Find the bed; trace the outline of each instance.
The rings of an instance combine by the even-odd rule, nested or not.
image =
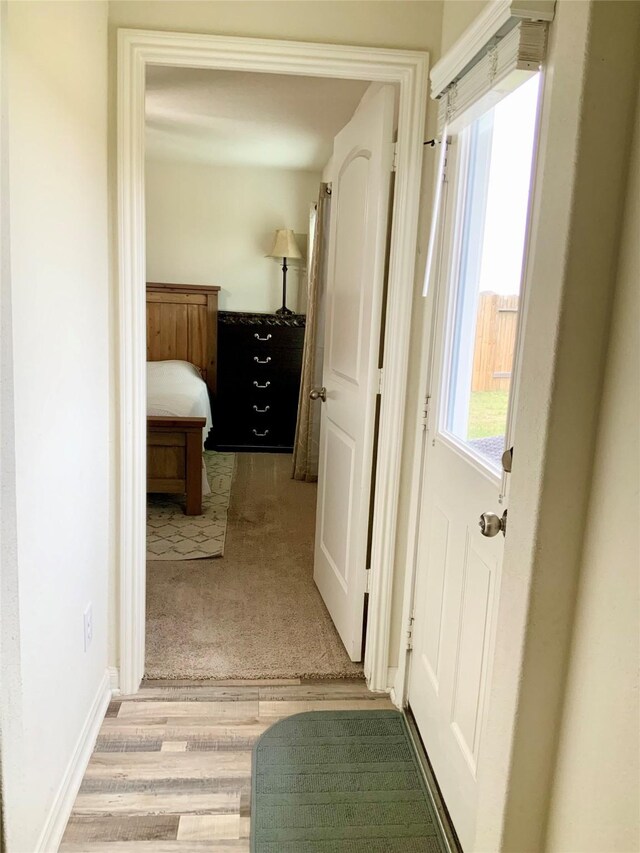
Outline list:
[[[202,511],[202,496],[207,477],[203,473],[203,444],[212,422],[210,403],[215,399],[217,371],[217,308],[219,287],[170,284],[147,283],[146,292],[147,363],[148,381],[147,444],[147,491],[153,493],[185,494],[187,515],[199,515]]]

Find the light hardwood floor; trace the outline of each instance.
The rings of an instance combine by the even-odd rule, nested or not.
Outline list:
[[[181,853],[207,851],[226,853],[249,850],[251,769],[251,750],[258,736],[280,718],[305,711],[394,707],[385,695],[369,693],[363,681],[295,681],[218,682],[206,684],[149,682],[133,697],[116,697],[109,706],[61,845],[60,853]]]

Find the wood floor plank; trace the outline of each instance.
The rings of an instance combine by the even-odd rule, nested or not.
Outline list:
[[[216,683],[209,685],[197,686],[147,688],[132,696],[122,700],[128,702],[175,701],[225,701],[254,700],[259,698],[260,686],[234,685],[223,685]],[[281,685],[281,687],[295,687],[300,685]]]
[[[261,723],[258,713],[248,717],[236,718],[231,714],[222,717],[200,716],[191,715],[185,716],[174,716],[166,718],[165,725],[170,726],[174,726],[177,731],[185,727],[197,726],[199,727],[224,724],[230,726],[239,727],[247,725],[257,725]]]
[[[278,718],[311,711],[355,710],[380,709],[394,709],[393,704],[386,698],[347,700],[314,699],[306,701],[302,700],[298,701],[277,700],[260,701],[260,719]]]
[[[213,719],[228,718],[240,720],[258,718],[259,704],[257,700],[217,701],[168,701],[160,700],[153,702],[148,702],[144,700],[125,702],[121,704],[117,720],[140,720],[159,717],[163,718],[182,718],[191,716],[206,717]]]
[[[304,701],[308,699],[330,699],[334,700],[341,699],[377,699],[382,694],[374,694],[369,691],[364,680],[355,682],[338,683],[325,682],[309,683],[292,686],[267,686],[259,688],[259,699],[273,701],[277,700]],[[387,697],[382,693],[383,698]]]
[[[141,686],[141,691],[129,698],[138,698],[141,692],[157,688],[173,689],[179,687],[186,687],[196,689],[209,686],[228,687],[248,687],[252,689],[256,687],[273,685],[296,685],[302,683],[302,679],[298,678],[282,679],[220,679],[210,680],[204,679],[198,680],[188,679],[184,680],[176,679],[145,679]]]
[[[84,816],[72,815],[68,823],[65,834],[65,841],[71,843],[105,841],[115,842],[119,841],[168,840],[176,840],[180,818],[176,815],[123,817],[118,819],[110,816]]]
[[[255,741],[271,724],[269,720],[247,723],[222,724],[213,722],[209,719],[201,720],[190,718],[177,725],[176,723],[144,726],[123,724],[113,725],[105,721],[96,743],[95,752],[136,751],[136,746],[140,746],[138,751],[159,751],[164,741],[187,742],[187,749],[198,748],[211,750],[250,749]]]
[[[162,752],[183,752],[187,750],[188,742],[187,740],[177,741],[166,740],[162,742],[161,749]]]
[[[248,792],[250,785],[250,779],[246,772],[229,772],[212,777],[200,779],[188,778],[171,778],[143,779],[114,777],[99,779],[84,779],[80,788],[80,793],[84,795],[95,794],[110,795],[151,793],[155,794],[220,793],[235,794],[242,796]]]
[[[177,835],[177,840],[203,841],[208,840],[227,840],[240,838],[240,814],[230,815],[182,816],[180,820]]]
[[[173,792],[134,791],[123,793],[78,793],[74,807],[74,815],[174,815],[229,814],[238,813],[240,808],[240,794],[236,792],[199,792],[178,790]]]
[[[117,778],[121,780],[128,779],[146,780],[173,779],[211,779],[232,774],[247,774],[251,769],[251,752],[246,751],[206,752],[187,751],[178,753],[174,752],[163,752],[156,754],[147,752],[109,753],[97,753],[92,756],[85,774],[84,780]]]
[[[182,841],[174,840],[160,841],[156,840],[128,842],[103,842],[105,841],[71,843],[64,841],[59,849],[59,853],[249,853],[249,839],[237,839],[216,841],[214,847],[211,841],[196,841],[190,840]]]

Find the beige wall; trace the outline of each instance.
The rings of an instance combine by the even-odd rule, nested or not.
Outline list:
[[[12,853],[37,850],[100,686],[105,687],[107,644],[109,401],[107,158],[107,4],[99,2],[9,2],[3,35],[7,76],[3,107],[8,110],[8,152],[3,148],[3,239],[8,238],[11,256],[3,266],[2,497],[2,683],[0,713],[3,738],[2,776],[8,850]],[[84,651],[83,612],[90,602],[93,610],[93,641]]]
[[[640,850],[639,730],[638,677],[639,650],[638,637],[640,550],[638,527],[640,512],[638,497],[640,461],[638,439],[640,369],[640,104],[639,100],[630,170],[616,289],[591,488],[559,746],[550,809],[546,849],[550,851],[592,853]]]
[[[413,49],[437,49],[440,39],[441,3],[433,0],[377,0],[370,2],[355,0],[309,0],[304,2],[281,0],[207,0],[203,2],[184,0],[113,0],[109,4],[110,27],[113,33],[117,27],[142,28],[252,37]]]
[[[309,222],[310,207],[317,197],[321,177],[319,173],[279,169],[217,166],[185,161],[161,159],[146,161],[147,280],[151,281],[217,285],[221,287],[219,304],[222,310],[253,311],[270,311],[280,307],[282,300],[282,269],[278,262],[265,256],[272,248],[275,229],[287,227],[294,230],[301,250],[305,256]],[[287,281],[287,304],[290,309],[304,311],[306,298],[306,273],[303,261],[289,261]]]
[[[260,37],[429,51],[431,64],[439,57],[442,17],[442,3],[431,0],[362,2],[349,0],[310,0],[306,2],[260,2],[232,0],[213,0],[206,2],[175,0],[140,2],[115,0],[109,4],[109,51],[110,107],[109,152],[111,167],[110,185],[112,218],[115,207],[116,105],[115,101],[117,28],[122,27],[185,31],[252,37]],[[416,275],[412,338],[412,355],[409,368],[409,395],[407,410],[412,418],[417,408],[420,337],[422,328],[423,299],[420,295],[430,213],[432,149],[425,149],[422,214]],[[398,576],[394,584],[392,652],[390,661],[395,664],[399,645],[405,558],[402,543],[408,520],[407,509],[403,501],[398,526],[399,549]],[[115,666],[118,660],[117,623],[117,579],[114,565],[111,577],[110,601],[113,618],[110,647],[110,660]],[[412,473],[411,447],[403,456],[403,480],[407,483]],[[116,335],[116,299],[117,285],[114,280],[112,287],[111,334]],[[117,368],[115,352],[112,363],[112,400],[117,398]],[[435,110],[429,110],[427,133],[433,134],[435,127]],[[112,460],[112,489],[117,485],[117,460]],[[112,507],[115,514],[115,490],[112,494]],[[111,412],[115,427],[115,408]]]
[[[442,23],[441,55],[447,52],[468,26],[473,22],[488,3],[488,0],[448,0],[444,3]]]

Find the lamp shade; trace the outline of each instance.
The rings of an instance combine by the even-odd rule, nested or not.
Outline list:
[[[275,239],[273,247],[271,251],[266,257],[279,258],[292,258],[296,259],[303,258],[295,239],[293,230],[287,229],[281,229],[275,231]]]

